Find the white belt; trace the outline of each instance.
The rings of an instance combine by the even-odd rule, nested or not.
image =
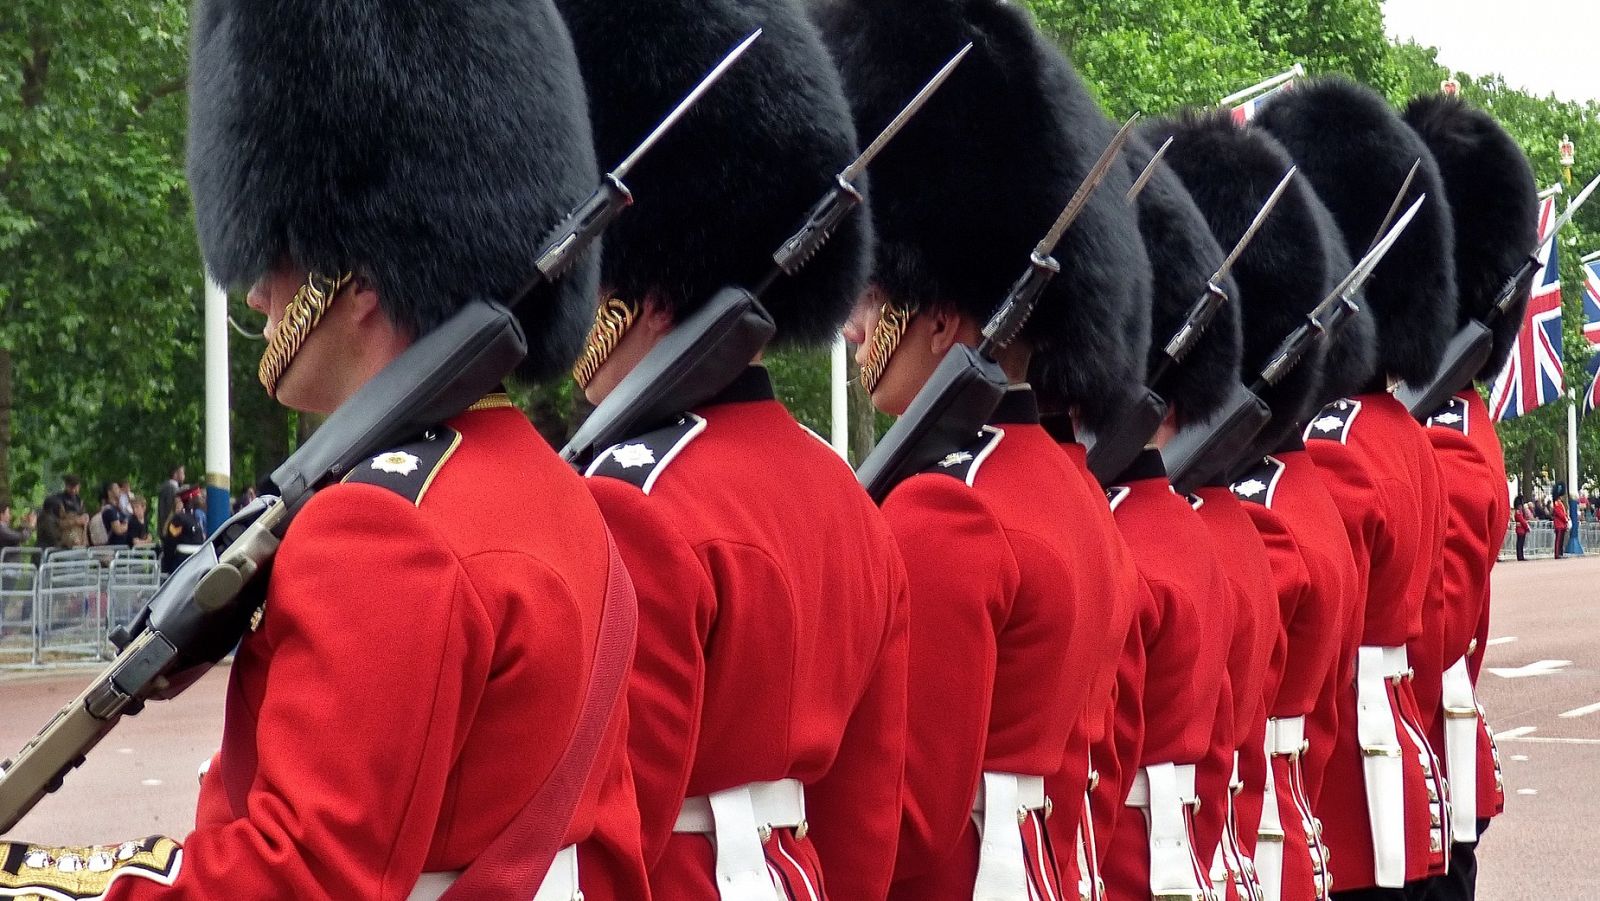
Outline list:
[[[1285,837],[1280,813],[1275,773],[1269,758],[1264,789],[1261,820],[1258,829],[1258,839],[1254,860],[1257,877],[1266,901],[1280,901],[1282,890],[1282,877]],[[1272,726],[1273,720],[1269,720],[1266,751],[1272,755]]]
[[[1233,768],[1227,805],[1224,835],[1214,854],[1210,875],[1213,889],[1217,898],[1225,898],[1227,883],[1231,878],[1240,898],[1246,901],[1264,901],[1253,861],[1240,840],[1234,795],[1242,791],[1244,784],[1239,769],[1240,754],[1235,750]]]
[[[1455,842],[1468,843],[1477,842],[1477,762],[1479,713],[1466,658],[1459,659],[1443,673],[1442,696],[1446,772],[1451,788],[1451,834]]]
[[[982,774],[982,783],[973,804],[973,817],[980,834],[979,858],[973,893],[974,901],[1029,901],[1031,894],[1026,866],[1026,853],[1019,827],[1028,812],[1046,810],[1049,805],[1042,777],[987,771]]]
[[[1203,873],[1192,846],[1186,807],[1198,804],[1195,787],[1195,766],[1163,763],[1144,767],[1136,774],[1129,791],[1125,805],[1142,809],[1146,819],[1150,852],[1150,889],[1152,897],[1158,899],[1198,899],[1206,897],[1207,889],[1202,883]]]
[[[1357,672],[1357,736],[1362,755],[1368,814],[1374,853],[1374,877],[1377,887],[1403,888],[1406,871],[1406,844],[1402,747],[1391,700],[1389,680],[1404,676],[1408,668],[1405,648],[1363,646],[1358,649]]]
[[[754,783],[686,799],[674,826],[673,832],[712,835],[715,844],[717,884],[721,901],[782,901],[786,895],[773,883],[763,848],[774,829],[789,828],[803,829],[805,822],[804,787],[797,779],[784,779],[772,782]]]
[[[1279,756],[1294,757],[1303,754],[1307,749],[1305,734],[1306,719],[1303,715],[1294,717],[1268,718],[1267,725],[1266,750],[1269,756]]]
[[[581,898],[576,845],[569,845],[559,851],[534,897],[534,901],[577,901]],[[461,871],[422,873],[406,901],[436,901],[461,877]]]

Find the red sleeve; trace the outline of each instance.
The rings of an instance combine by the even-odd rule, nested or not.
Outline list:
[[[1225,589],[1213,559],[1206,555],[1204,567],[1210,570],[1202,597],[1184,596],[1199,587],[1146,579],[1161,611],[1146,639],[1144,690],[1145,733],[1140,766],[1162,763],[1199,764],[1207,755],[1213,740],[1213,719],[1226,674],[1227,641],[1224,633],[1219,642],[1219,625],[1205,612],[1205,599],[1219,596]]]
[[[486,679],[494,637],[490,623],[460,565],[426,519],[403,499],[379,488],[343,485],[318,494],[299,515],[277,556],[261,632],[246,639],[270,647],[256,726],[257,767],[240,820],[198,829],[186,839],[180,876],[170,888],[139,880],[119,880],[108,897],[119,899],[208,899],[222,897],[404,897],[422,871],[437,823],[462,724],[472,719]]]
[[[1494,484],[1493,474],[1474,445],[1464,436],[1451,432],[1441,436],[1431,435],[1442,478],[1441,483],[1447,506],[1447,520],[1442,558],[1444,615],[1444,665],[1448,666],[1465,655],[1476,630],[1483,598],[1488,591],[1490,570],[1499,550],[1498,543],[1491,547],[1491,530],[1486,529],[1486,507],[1493,509],[1493,492],[1504,492],[1503,488]]]
[[[629,711],[629,753],[638,801],[646,868],[653,868],[664,852],[685,799],[699,741],[706,669],[705,647],[716,616],[715,590],[694,548],[675,525],[652,506],[639,488],[620,480],[598,477],[589,479],[589,486],[610,528],[636,588],[639,622],[634,664],[628,685]]]
[[[810,834],[827,875],[829,894],[839,898],[883,898],[888,894],[897,855],[889,852],[897,846],[904,786],[907,716],[907,672],[909,648],[909,587],[900,560],[892,560],[887,595],[893,600],[876,669],[867,691],[852,716],[828,775],[807,789],[807,813],[817,828]]]
[[[971,808],[982,770],[996,665],[997,632],[1006,615],[1005,603],[1016,591],[1020,575],[998,522],[972,489],[947,476],[933,474],[914,477],[896,488],[882,508],[903,555],[910,589],[910,638],[905,803],[895,876],[916,876],[953,853],[969,824]]]

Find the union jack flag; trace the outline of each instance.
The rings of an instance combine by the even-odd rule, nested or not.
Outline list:
[[[1590,353],[1586,367],[1589,378],[1584,400],[1584,411],[1585,415],[1600,405],[1600,378],[1596,378],[1600,370],[1600,258],[1584,264],[1583,302],[1585,317],[1583,332],[1589,343]]]
[[[1293,89],[1295,82],[1290,80],[1233,108],[1231,112],[1233,122],[1237,125],[1242,126],[1252,121],[1260,110],[1267,102],[1283,93]]]
[[[1490,393],[1490,412],[1495,421],[1507,421],[1526,414],[1540,406],[1558,399],[1563,391],[1564,373],[1562,358],[1562,302],[1557,243],[1550,231],[1556,218],[1554,196],[1543,200],[1540,208],[1541,264],[1533,278],[1530,300],[1516,344],[1504,368],[1495,381]]]

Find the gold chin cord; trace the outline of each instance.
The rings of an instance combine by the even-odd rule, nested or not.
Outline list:
[[[637,318],[639,310],[633,303],[614,297],[605,300],[597,310],[595,321],[586,339],[582,354],[572,370],[572,376],[580,389],[586,389],[607,359]]]
[[[278,384],[312,331],[320,321],[340,291],[351,281],[353,274],[348,272],[333,279],[313,272],[307,274],[306,281],[286,307],[283,316],[262,357],[258,372],[259,380],[271,397],[276,397]]]
[[[869,340],[868,357],[861,367],[859,380],[869,395],[874,391],[916,312],[915,308],[903,307],[891,301],[883,303],[875,328]]]

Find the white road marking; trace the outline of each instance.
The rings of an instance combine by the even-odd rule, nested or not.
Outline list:
[[[1505,636],[1487,640],[1487,646],[1497,646],[1512,643],[1517,641],[1517,637],[1513,636]]]
[[[117,749],[117,753],[122,754],[130,754],[134,753],[134,749],[130,747],[123,747]]]
[[[1534,789],[1518,789],[1516,794],[1527,796],[1537,795],[1538,791]]]
[[[163,785],[163,780],[152,778],[141,780],[141,785],[151,787]]]
[[[1527,743],[1560,744],[1596,746],[1600,744],[1600,739],[1538,736],[1514,736],[1508,739],[1497,734],[1496,741],[1509,741]]]
[[[1529,760],[1529,757],[1526,755],[1512,755],[1511,760],[1518,762],[1525,762]]]
[[[1523,726],[1503,731],[1494,731],[1494,739],[1498,741],[1507,740],[1515,740],[1526,736],[1535,731],[1538,727],[1530,726]]]
[[[1554,674],[1563,668],[1572,665],[1572,660],[1541,660],[1520,667],[1510,668],[1490,668],[1490,672],[1503,678],[1511,679]]]
[[[1581,717],[1596,712],[1600,712],[1600,702],[1577,708],[1561,713],[1559,716],[1563,718],[1572,718]]]

